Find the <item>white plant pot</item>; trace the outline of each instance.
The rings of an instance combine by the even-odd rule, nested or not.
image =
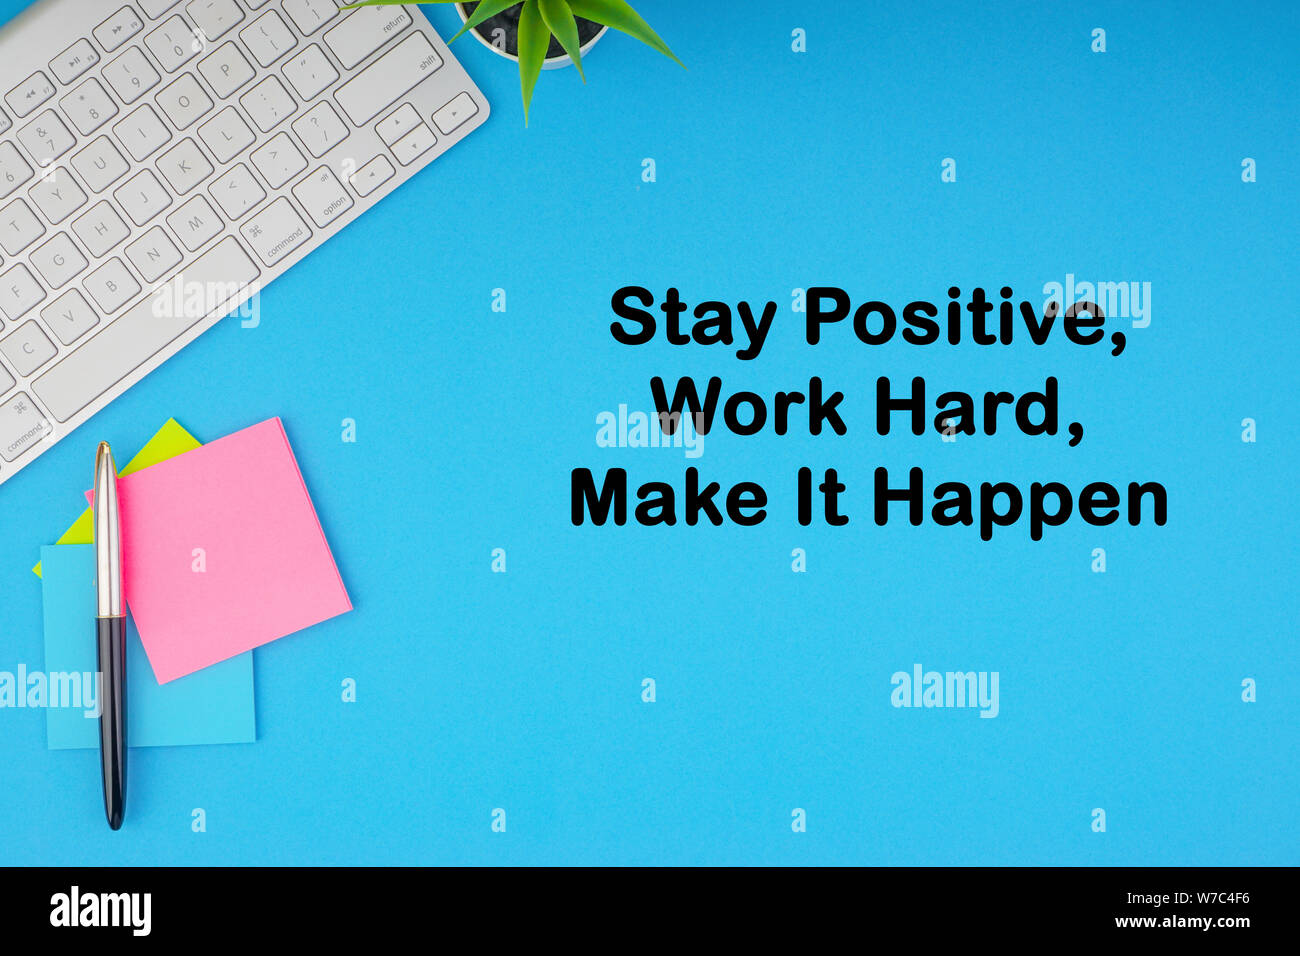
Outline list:
[[[518,62],[518,56],[496,46],[483,37],[476,29],[472,29],[467,32],[493,52],[512,61]],[[543,69],[549,70],[561,68],[572,65],[572,61],[566,52],[557,56],[548,58],[543,61]],[[607,31],[608,26],[602,26],[600,32],[590,39],[580,47],[580,54],[584,56]],[[464,23],[469,19],[463,3],[456,3],[456,9]]]

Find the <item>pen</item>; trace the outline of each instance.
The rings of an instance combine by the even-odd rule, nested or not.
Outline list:
[[[120,525],[117,489],[117,473],[109,444],[101,441],[96,454],[94,488],[94,542],[96,555],[97,635],[98,659],[103,707],[100,718],[100,746],[105,813],[112,830],[120,828],[124,816],[126,772],[125,617],[122,583]]]

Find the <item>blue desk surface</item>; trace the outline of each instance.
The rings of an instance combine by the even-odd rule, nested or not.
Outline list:
[[[0,862],[61,864],[416,863],[778,863],[1295,864],[1298,855],[1296,509],[1294,258],[1299,150],[1297,20],[1289,5],[1195,4],[1191,13],[1099,4],[691,4],[644,0],[639,7],[691,68],[685,72],[620,34],[603,38],[589,56],[587,86],[570,70],[544,75],[525,131],[514,66],[466,38],[453,48],[494,104],[490,123],[263,293],[259,328],[225,321],[0,491],[0,670],[42,666],[40,587],[28,568],[80,508],[96,440],[133,450],[172,414],[203,440],[282,415],[357,610],[256,651],[257,744],[133,752],[129,813],[121,833],[103,825],[95,752],[47,752],[40,711],[0,709]],[[814,349],[788,306],[793,288],[839,284],[860,301],[942,300],[949,284],[1036,291],[1065,277],[1152,282],[1152,320],[1118,360],[1092,348],[863,347],[844,324]],[[1069,524],[1032,543],[1023,524],[982,543],[974,531],[870,521],[871,469],[911,466],[957,480],[1162,480],[1171,495],[1166,528]],[[688,463],[721,482],[756,479],[787,504],[797,466],[836,467],[848,484],[849,526],[800,528],[784,506],[757,528],[575,528],[569,523],[569,469],[627,467],[635,481],[680,479]],[[815,373],[844,391],[848,436],[709,437],[698,461],[671,450],[598,448],[600,411],[651,408],[649,377],[717,374],[731,387],[799,388]],[[873,383],[880,373],[944,388],[1029,390],[1058,375],[1064,416],[1087,426],[1081,448],[1007,432],[944,444],[935,436],[873,434]],[[744,364],[720,348],[617,345],[609,335],[611,293],[628,283],[699,299],[778,301],[783,307],[761,358]],[[925,668],[1000,672],[1000,715],[890,707],[891,674]],[[426,8],[445,36],[457,25],[450,7]],[[939,181],[943,158],[957,159],[957,183]],[[1107,30],[1107,53],[1090,52],[1092,28]],[[1258,183],[1241,182],[1242,158],[1257,160]],[[806,550],[808,573],[791,573],[792,549]],[[1258,442],[1241,441],[1242,419],[1258,421]],[[494,548],[506,549],[507,574],[491,573]],[[1092,832],[1092,809],[1106,809],[1107,833]],[[1244,678],[1257,681],[1258,702],[1240,700]],[[806,810],[807,833],[791,832],[793,809]],[[807,53],[791,51],[792,30],[806,30]],[[641,701],[643,678],[657,681],[656,703]],[[1107,550],[1106,574],[1089,569],[1097,547]],[[341,702],[344,679],[356,680],[357,702]],[[355,419],[357,442],[342,442],[343,419]]]

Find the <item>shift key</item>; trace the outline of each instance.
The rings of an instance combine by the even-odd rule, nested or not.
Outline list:
[[[273,266],[297,248],[309,240],[312,234],[308,227],[286,198],[280,197],[263,211],[243,224],[240,231],[266,266]]]
[[[411,34],[336,91],[335,98],[357,127],[363,126],[383,110],[442,66],[443,62],[424,34],[416,32]]]

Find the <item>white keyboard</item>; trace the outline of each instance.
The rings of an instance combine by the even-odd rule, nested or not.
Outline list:
[[[40,0],[0,31],[0,484],[19,470],[487,119],[488,103],[422,15],[412,6],[373,6],[343,12],[333,0]]]

